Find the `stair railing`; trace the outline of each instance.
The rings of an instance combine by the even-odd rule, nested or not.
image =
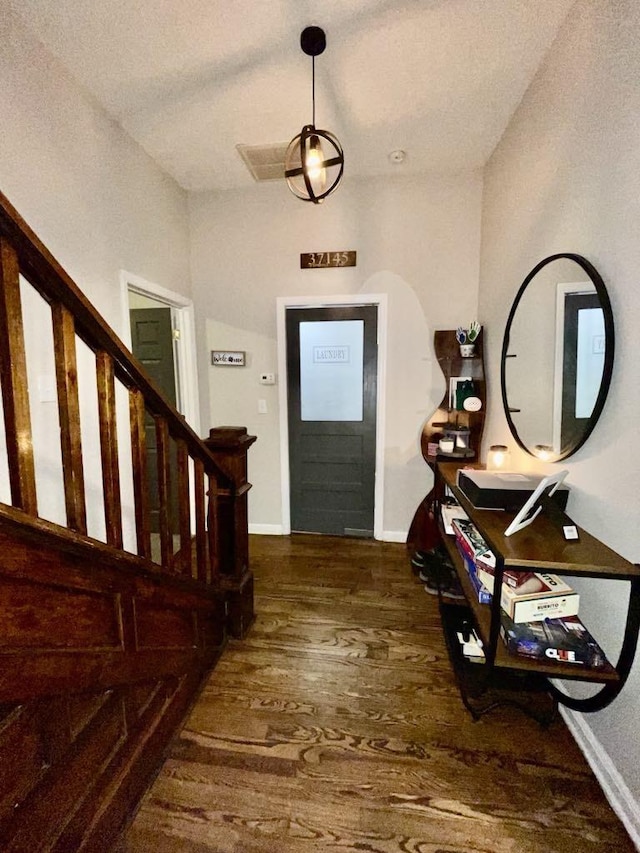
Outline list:
[[[253,617],[252,594],[246,549],[246,477],[238,477],[237,458],[243,454],[246,475],[246,451],[253,439],[243,430],[212,430],[209,449],[147,376],[143,368],[2,194],[0,194],[0,378],[7,452],[6,457],[10,502],[0,503],[0,518],[32,524],[35,529],[55,529],[63,536],[88,538],[87,507],[77,340],[81,340],[95,357],[95,395],[98,411],[101,481],[104,509],[104,538],[107,546],[122,551],[124,560],[130,552],[124,548],[122,485],[123,472],[129,472],[128,493],[133,493],[133,507],[125,507],[135,525],[135,553],[150,571],[179,575],[206,586],[224,587],[236,616],[229,628],[241,636]],[[55,379],[66,524],[56,524],[39,517],[34,449],[21,290],[27,281],[50,307]],[[151,537],[147,430],[152,422],[157,450],[158,535]],[[128,416],[131,439],[130,465],[120,458],[118,444],[118,405],[120,384],[128,396]],[[177,498],[177,519],[171,509],[172,491]]]

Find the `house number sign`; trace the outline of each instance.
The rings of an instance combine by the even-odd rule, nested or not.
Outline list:
[[[356,267],[356,251],[330,251],[328,252],[321,252],[301,253],[300,258],[300,269],[306,269],[336,268],[343,267]]]

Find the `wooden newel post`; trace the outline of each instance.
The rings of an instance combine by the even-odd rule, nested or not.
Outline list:
[[[229,483],[221,484],[215,501],[209,500],[209,513],[216,507],[217,519],[210,519],[210,524],[217,532],[220,584],[227,594],[228,609],[227,614],[227,629],[230,635],[237,638],[243,638],[254,619],[253,592],[253,574],[249,567],[248,528],[248,495],[251,485],[247,480],[247,455],[249,447],[256,441],[256,436],[249,436],[245,427],[221,426],[210,429],[209,437],[203,441],[221,469],[229,477]]]

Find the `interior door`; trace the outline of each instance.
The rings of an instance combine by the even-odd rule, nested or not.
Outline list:
[[[170,307],[130,309],[132,352],[143,365],[153,381],[175,407],[177,402],[172,318]],[[153,418],[147,415],[145,420],[151,532],[158,533],[159,527],[158,472],[155,424]],[[174,490],[171,495],[169,511],[172,530],[177,533],[177,497]],[[174,451],[170,459],[172,470],[171,482],[175,482],[176,460]]]
[[[324,308],[287,309],[286,316],[291,512],[291,526],[294,531],[350,536],[373,537],[376,442],[377,353],[377,306],[349,306]]]

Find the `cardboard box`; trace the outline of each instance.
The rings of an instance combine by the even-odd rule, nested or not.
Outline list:
[[[501,619],[501,635],[510,653],[545,662],[555,662],[595,668],[610,668],[609,664],[604,653],[577,616],[516,624],[503,613]]]
[[[470,469],[459,469],[457,476],[457,485],[476,508],[485,509],[499,509],[517,511],[522,507],[542,480],[542,476],[504,472],[498,472]],[[566,507],[569,489],[561,485],[553,495],[553,499],[563,511]]]
[[[503,584],[508,586],[517,591],[524,592],[539,588],[539,583],[534,572],[503,569]],[[493,594],[495,568],[482,563],[477,563],[477,571],[483,585]]]
[[[501,590],[501,609],[516,623],[521,623],[576,616],[579,609],[579,594],[574,590],[560,577],[547,573],[536,573],[535,578],[539,581],[538,589],[534,591],[523,592],[503,584]]]

